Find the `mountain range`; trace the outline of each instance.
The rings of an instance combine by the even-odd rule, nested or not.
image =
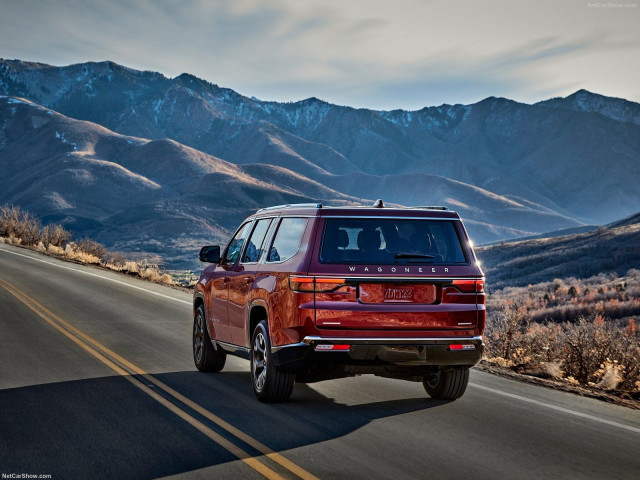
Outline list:
[[[315,98],[287,104],[249,98],[187,74],[170,79],[158,73],[138,71],[111,62],[89,63],[60,67],[15,60],[0,61],[0,203],[14,203],[31,210],[46,221],[59,221],[79,235],[90,235],[115,249],[159,255],[172,266],[189,265],[199,244],[225,240],[241,218],[257,208],[271,204],[312,201],[334,204],[363,204],[382,197],[387,203],[410,205],[444,204],[459,212],[477,244],[590,224],[603,224],[637,212],[640,201],[640,104],[583,91],[530,105],[493,96],[471,105],[444,105],[413,111],[380,111],[333,105]]]

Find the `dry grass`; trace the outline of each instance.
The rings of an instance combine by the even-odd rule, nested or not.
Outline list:
[[[110,269],[128,274],[132,274],[144,279],[158,283],[169,284],[173,284],[175,283],[170,275],[164,272],[155,264],[148,264],[144,262],[121,261],[119,258],[108,262],[103,265]]]
[[[62,256],[65,258],[86,264],[101,265],[101,258],[91,253],[85,251],[81,249],[78,245],[73,242],[66,244]]]
[[[140,261],[136,262],[128,261],[122,253],[116,252],[110,252],[101,244],[93,240],[85,238],[77,241],[71,241],[72,234],[59,225],[55,224],[47,225],[41,228],[39,220],[29,213],[16,206],[0,206],[0,243],[29,247],[42,253],[85,264],[98,265],[108,269],[121,272],[154,282],[171,285],[175,284],[171,276],[160,269],[158,265]]]
[[[0,237],[0,243],[12,245],[18,245],[18,246],[22,244],[22,240],[13,236],[14,235],[9,235],[11,236],[4,237]]]

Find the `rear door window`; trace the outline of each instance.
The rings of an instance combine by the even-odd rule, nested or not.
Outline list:
[[[324,233],[320,256],[321,263],[400,264],[464,264],[468,262],[453,220],[403,219],[386,219],[371,217],[373,218],[328,218],[325,222]]]
[[[272,219],[259,219],[247,243],[247,246],[242,258],[242,263],[253,263],[258,261],[261,257],[264,250],[264,240],[270,226]]]
[[[267,258],[267,262],[282,262],[294,256],[300,248],[303,235],[307,226],[308,218],[302,218],[286,217],[281,220],[276,233],[272,244],[269,250]]]

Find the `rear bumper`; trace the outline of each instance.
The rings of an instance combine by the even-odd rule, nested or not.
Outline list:
[[[294,368],[316,364],[367,365],[375,366],[380,365],[417,366],[445,366],[470,367],[477,364],[481,359],[484,348],[482,337],[431,338],[349,338],[306,336],[301,343],[272,347],[272,354],[276,365],[289,368]],[[344,350],[329,350],[331,345],[349,346]],[[450,345],[466,345],[461,350],[452,350]]]

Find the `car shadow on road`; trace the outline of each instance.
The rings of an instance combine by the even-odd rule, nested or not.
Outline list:
[[[0,466],[4,472],[50,473],[55,478],[153,478],[188,472],[216,465],[232,464],[237,458],[209,439],[178,416],[120,376],[115,376],[47,384],[0,390]],[[251,390],[248,372],[227,372],[211,375],[190,371],[159,374],[154,376],[227,422],[276,451],[287,450],[333,439],[346,435],[377,419],[405,414],[439,406],[447,403],[421,398],[409,398],[350,406],[338,403],[305,385],[297,385],[292,402],[279,404],[262,404],[256,400]],[[178,402],[173,402],[209,427],[231,440],[252,455],[260,455],[249,446],[240,442],[221,428]]]
[[[270,404],[259,403],[252,392],[249,372],[222,372],[218,374],[207,374],[186,371],[184,372],[155,375],[160,380],[233,425],[276,451],[282,451],[334,439],[351,433],[375,420],[417,412],[446,405],[452,402],[429,399],[425,393],[418,397],[405,398],[350,405],[340,403],[305,384],[296,384],[293,396],[289,402]],[[390,385],[381,378],[380,385]]]

